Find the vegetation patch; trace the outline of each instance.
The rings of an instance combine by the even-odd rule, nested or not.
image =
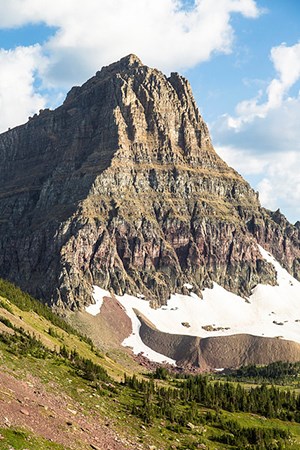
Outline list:
[[[236,370],[230,370],[224,371],[224,376],[226,376],[227,380],[237,380],[245,382],[258,383],[256,384],[266,383],[282,385],[293,385],[296,387],[300,387],[300,362],[284,362],[278,361],[265,366],[260,366],[252,365],[244,366]]]
[[[50,307],[37,300],[28,294],[23,292],[23,291],[12,283],[0,278],[0,296],[7,298],[13,304],[23,311],[32,311],[39,315],[43,317],[54,325],[60,328],[66,332],[77,336],[85,340],[88,344],[92,344],[91,340],[85,336],[80,335],[80,333],[68,324],[64,319],[60,317],[52,311]],[[2,301],[3,306],[0,303],[0,306],[13,312],[11,308],[9,310],[7,303]]]
[[[14,334],[0,333],[0,350],[2,366],[16,375],[20,379],[27,379],[29,374],[39,378],[47,389],[55,389],[56,394],[74,399],[88,418],[94,416],[112,423],[119,432],[136,443],[135,448],[147,448],[151,446],[166,450],[206,449],[233,450],[296,450],[300,448],[300,397],[298,393],[300,363],[275,363],[265,367],[251,366],[220,374],[198,375],[171,372],[165,367],[159,367],[151,374],[124,375],[121,382],[111,377],[103,364],[107,364],[106,358],[97,356],[94,346],[82,339],[78,333],[71,334],[56,324],[55,314],[51,311],[51,320],[46,318],[48,311],[40,318],[30,313],[33,309],[23,314],[23,321],[14,320],[14,316],[5,317],[0,314],[0,321],[12,330]],[[65,448],[22,430],[11,427],[0,429],[0,449],[60,449]],[[15,302],[27,308],[35,304],[24,293],[26,300],[19,299]],[[39,339],[43,334],[56,345],[50,348]],[[11,300],[11,310],[19,318],[19,307]],[[28,320],[32,328],[30,332],[24,329]],[[33,334],[34,323],[38,323],[37,334]],[[10,305],[4,298],[5,305]]]
[[[9,449],[14,450],[22,450],[26,449],[31,450],[68,450],[67,448],[53,442],[47,440],[40,437],[35,436],[27,431],[21,429],[13,428],[0,428],[0,450],[7,450]]]

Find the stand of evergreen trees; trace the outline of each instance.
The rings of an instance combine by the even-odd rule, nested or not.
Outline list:
[[[293,383],[294,385],[297,381],[300,385],[300,362],[284,362],[278,361],[265,366],[261,366],[251,365],[242,367],[236,370],[233,370],[226,374],[227,380],[238,380],[246,382],[255,382],[260,383],[265,382],[284,385],[288,383]]]
[[[190,376],[176,381],[174,387],[166,387],[159,385],[152,380],[138,380],[136,376],[130,377],[125,376],[124,384],[134,391],[139,394],[139,401],[135,401],[132,406],[131,413],[139,417],[147,424],[151,425],[157,419],[167,421],[170,429],[180,433],[191,423],[198,426],[211,425],[221,429],[223,433],[215,435],[214,440],[231,446],[236,449],[242,450],[246,449],[259,450],[277,450],[285,448],[285,442],[290,439],[290,434],[286,431],[278,428],[242,427],[236,421],[223,418],[222,411],[254,413],[269,418],[278,418],[282,420],[300,422],[300,396],[290,391],[280,390],[273,386],[269,388],[265,385],[248,389],[243,388],[238,384],[211,381],[205,376]],[[203,414],[203,407],[211,410]]]
[[[148,403],[150,399],[155,399],[161,415],[169,418],[171,409],[175,415],[176,402],[192,405],[195,404],[214,409],[217,411],[221,409],[231,412],[244,412],[258,414],[268,418],[277,418],[286,421],[291,421],[300,422],[300,396],[293,391],[280,389],[274,386],[268,387],[264,383],[263,385],[248,389],[243,388],[240,384],[235,384],[228,382],[212,382],[205,376],[198,375],[196,376],[189,376],[184,380],[178,380],[176,383],[176,388],[166,388],[157,386],[153,380],[147,381],[143,380],[139,381],[134,375],[132,378],[125,377],[125,384],[137,391],[144,393],[145,402]],[[192,419],[191,417],[186,420]]]
[[[216,426],[225,432],[211,439],[222,443],[230,445],[239,450],[251,449],[256,450],[281,450],[285,448],[285,444],[290,440],[290,432],[276,428],[246,427],[241,426],[234,420],[225,419],[219,414],[211,414],[210,418],[206,417],[209,424]]]

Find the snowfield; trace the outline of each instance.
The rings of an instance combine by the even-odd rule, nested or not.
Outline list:
[[[278,286],[260,285],[254,288],[250,297],[246,300],[228,291],[214,282],[213,289],[204,289],[202,300],[192,291],[193,285],[185,285],[191,290],[190,295],[173,294],[166,305],[158,309],[151,309],[148,301],[141,296],[135,297],[130,295],[116,296],[118,300],[123,306],[132,323],[133,333],[122,344],[131,347],[136,355],[141,352],[151,360],[159,362],[166,361],[173,364],[174,361],[159,354],[144,345],[139,335],[140,323],[133,309],[138,309],[158,330],[168,333],[205,337],[230,335],[243,333],[267,337],[279,337],[300,343],[300,283],[294,278],[267,252],[260,246],[259,249],[264,259],[271,263],[276,268]],[[96,304],[90,306],[86,309],[91,315],[99,313],[103,296],[109,296],[109,293],[95,286],[94,297]]]

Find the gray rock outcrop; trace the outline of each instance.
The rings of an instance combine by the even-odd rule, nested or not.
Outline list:
[[[257,195],[245,180],[219,157],[213,148],[207,127],[196,106],[188,81],[174,72],[169,78],[157,70],[144,66],[136,56],[130,55],[103,69],[82,86],[72,88],[63,105],[54,111],[44,110],[23,125],[0,135],[0,276],[11,280],[30,293],[50,304],[75,309],[91,302],[92,284],[121,293],[141,293],[151,299],[154,306],[164,303],[172,292],[185,292],[184,283],[192,283],[200,296],[202,288],[212,286],[213,280],[231,291],[247,296],[258,283],[277,283],[274,268],[261,257],[257,243],[270,251],[296,278],[300,279],[299,225],[290,225],[278,211],[273,213],[262,208]]]

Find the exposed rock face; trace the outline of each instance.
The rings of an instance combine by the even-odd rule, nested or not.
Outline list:
[[[279,212],[272,213],[261,208],[257,195],[240,175],[222,161],[213,148],[207,127],[198,111],[188,82],[175,72],[168,78],[158,71],[144,66],[136,56],[129,55],[118,62],[104,68],[82,86],[73,88],[60,108],[54,111],[42,111],[26,124],[0,135],[0,275],[14,281],[24,289],[50,303],[75,309],[91,301],[92,284],[121,293],[141,293],[152,299],[154,306],[163,303],[173,291],[185,291],[184,284],[190,282],[198,288],[198,294],[215,281],[230,290],[246,296],[257,283],[277,283],[273,266],[263,260],[257,247],[257,241],[273,254],[296,278],[300,278],[299,226],[291,226]]]

